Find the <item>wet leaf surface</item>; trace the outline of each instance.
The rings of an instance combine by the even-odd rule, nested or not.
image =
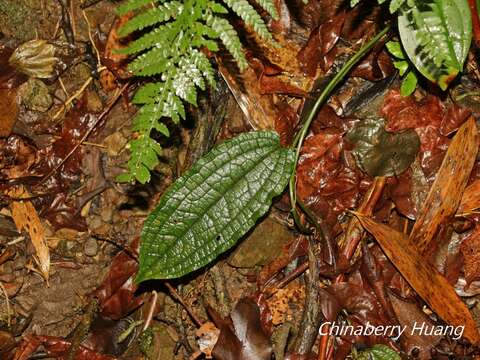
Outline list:
[[[269,339],[264,332],[260,320],[260,314],[259,309],[256,303],[250,299],[244,298],[239,301],[230,315],[230,319],[224,320],[215,317],[214,321],[220,330],[220,334],[217,342],[213,350],[213,355],[220,360],[267,360],[271,358],[272,351]]]
[[[448,218],[454,216],[461,201],[463,193],[470,175],[478,151],[479,143],[478,130],[474,119],[472,116],[460,129],[454,137],[443,160],[441,167],[437,173],[435,181],[432,185],[426,199],[420,216],[417,220],[411,232],[410,237],[411,241],[416,245],[419,251],[423,254],[434,251],[435,245],[432,241],[440,226],[446,222]]]
[[[406,131],[396,134],[385,132],[383,120],[364,120],[358,124],[348,133],[346,137],[349,142],[354,144],[353,153],[360,168],[366,172],[371,176],[389,176],[402,174],[411,164],[414,160],[418,152],[420,144],[417,134],[413,131]]]
[[[477,343],[480,339],[476,326],[471,314],[466,306],[457,295],[452,285],[431,265],[425,259],[407,236],[385,225],[376,222],[357,213],[357,216],[364,227],[368,231],[374,236],[388,257],[395,265],[409,283],[428,305],[445,321],[450,324],[458,326],[465,326],[464,337],[473,343]]]

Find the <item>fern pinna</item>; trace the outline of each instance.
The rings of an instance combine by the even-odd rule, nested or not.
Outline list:
[[[204,90],[207,84],[211,86],[215,85],[213,68],[204,50],[215,52],[219,50],[217,41],[220,40],[236,61],[241,71],[248,66],[237,32],[224,16],[228,13],[227,6],[235,13],[263,39],[272,41],[272,37],[260,15],[247,0],[225,0],[221,3],[213,0],[186,0],[182,1],[142,0],[129,0],[118,9],[119,14],[125,14],[132,11],[139,13],[120,29],[119,34],[125,36],[133,32],[148,29],[144,34],[130,44],[122,53],[137,56],[129,65],[129,70],[138,76],[153,76],[157,81],[146,84],[138,90],[133,99],[134,103],[141,106],[133,121],[133,129],[135,136],[129,143],[131,155],[127,165],[129,171],[119,176],[118,181],[131,181],[135,179],[142,183],[150,181],[150,172],[158,164],[161,147],[151,136],[153,129],[169,137],[169,130],[160,120],[164,117],[169,117],[176,123],[185,117],[184,101],[196,106],[197,87]],[[258,0],[258,4],[274,18],[278,17],[273,0]]]

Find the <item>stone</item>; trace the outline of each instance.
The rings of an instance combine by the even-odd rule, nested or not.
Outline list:
[[[283,246],[294,239],[294,234],[288,230],[286,226],[276,221],[270,216],[259,223],[249,235],[241,241],[228,260],[229,265],[240,268],[250,268],[260,265],[266,265],[280,254]]]

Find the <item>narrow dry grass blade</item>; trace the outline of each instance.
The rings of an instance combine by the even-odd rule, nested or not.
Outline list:
[[[359,213],[355,213],[364,228],[374,236],[387,256],[397,268],[408,282],[437,315],[449,324],[456,326],[464,326],[464,337],[474,344],[480,342],[480,337],[471,314],[466,306],[458,296],[453,287],[419,251],[406,235],[393,229],[386,225],[378,223]]]
[[[457,211],[457,215],[465,215],[471,213],[480,208],[480,180],[477,180],[474,182],[465,189],[462,199]]]
[[[422,255],[431,255],[436,249],[432,241],[438,230],[440,225],[444,224],[450,217],[454,216],[460,203],[478,151],[479,141],[475,119],[471,116],[458,131],[454,137],[450,145],[434,182],[425,201],[424,206],[414,226],[410,235],[410,239]]]
[[[50,258],[49,249],[45,239],[45,230],[35,209],[30,201],[26,200],[19,201],[13,201],[10,206],[13,219],[17,228],[19,231],[26,230],[30,237],[36,252],[39,269],[46,280],[48,281],[50,264]],[[20,199],[29,196],[28,192],[22,187],[15,187],[8,191],[9,196]]]

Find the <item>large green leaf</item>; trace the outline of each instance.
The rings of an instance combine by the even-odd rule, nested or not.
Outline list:
[[[419,72],[431,81],[437,83],[443,91],[462,69],[469,50],[472,36],[471,16],[467,0],[410,0],[401,7],[398,19],[399,32],[403,46],[408,56]]]
[[[221,144],[199,160],[185,175],[178,179],[162,197],[158,206],[149,216],[145,222],[141,238],[140,257],[140,268],[137,277],[137,282],[149,279],[163,279],[180,277],[205,265],[230,248],[242,237],[269,208],[273,197],[280,194],[284,189],[293,170],[293,150],[281,147],[276,133],[270,131],[247,132]]]
[[[408,168],[415,159],[419,149],[420,143],[418,136],[414,130],[408,130],[401,133],[389,133],[384,128],[384,123],[382,119],[366,119],[351,129],[347,135],[347,140],[354,145],[353,153],[359,167],[371,176],[388,176],[399,175]]]

